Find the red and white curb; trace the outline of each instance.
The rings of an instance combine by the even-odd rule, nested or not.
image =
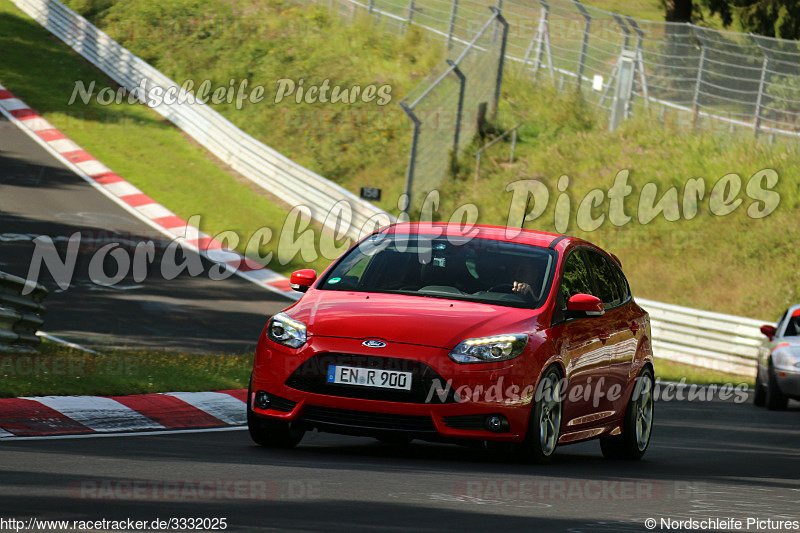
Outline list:
[[[108,168],[57,129],[0,84],[0,113],[8,119],[65,165],[103,194],[135,216],[170,239],[181,239],[185,246],[212,261],[223,264],[238,275],[262,287],[292,299],[298,299],[301,295],[291,289],[289,282],[285,277],[258,264],[225,247],[221,243],[180,218]]]
[[[0,440],[35,436],[84,435],[165,430],[211,428],[240,426],[246,423],[246,389],[212,392],[180,392],[107,397],[103,396],[55,396],[0,399]]]

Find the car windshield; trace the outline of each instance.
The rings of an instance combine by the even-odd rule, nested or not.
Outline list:
[[[538,308],[547,300],[555,257],[555,251],[535,246],[487,239],[458,239],[451,237],[434,238],[423,235],[396,235],[376,234],[349,251],[324,278],[317,287],[322,290],[391,293],[480,302],[515,307]]]

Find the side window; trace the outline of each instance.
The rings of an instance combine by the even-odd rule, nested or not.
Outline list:
[[[570,254],[564,265],[560,287],[560,298],[562,309],[565,309],[567,302],[572,295],[582,293],[595,295],[592,287],[590,273],[590,268],[585,259],[585,253],[579,250]]]
[[[783,336],[785,337],[794,336],[800,336],[800,313],[798,313],[799,310],[794,310],[790,317],[787,310],[786,319],[785,317],[786,325],[786,330]]]
[[[593,251],[586,251],[586,256],[590,265],[596,288],[596,296],[600,298],[606,308],[612,308],[621,304],[622,300],[620,289],[619,279],[615,271],[616,269],[605,256]]]
[[[777,333],[776,336],[781,336],[781,331],[784,324],[784,322],[787,316],[788,310],[782,314],[777,323],[776,329]]]
[[[629,285],[626,278],[624,274],[616,265],[611,265],[616,275],[619,289],[619,293],[621,298],[621,302],[625,302],[631,298],[631,294]]]

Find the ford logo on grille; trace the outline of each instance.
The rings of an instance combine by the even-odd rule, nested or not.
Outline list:
[[[362,341],[362,345],[372,348],[382,348],[386,346],[386,343],[382,341],[376,340],[367,340],[363,342]]]

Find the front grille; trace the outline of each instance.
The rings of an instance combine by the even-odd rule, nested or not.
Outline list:
[[[455,416],[444,417],[443,420],[444,424],[450,428],[464,430],[486,430],[485,421],[486,415],[461,415]]]
[[[414,433],[437,433],[431,417],[425,416],[402,415],[356,411],[316,406],[308,406],[303,413],[303,419],[306,423],[323,425],[342,426],[354,428],[416,432]]]
[[[334,353],[323,353],[311,357],[293,372],[286,382],[286,386],[302,391],[333,396],[394,402],[442,404],[455,402],[453,390],[448,388],[445,380],[429,366],[419,361],[408,359]],[[328,369],[329,365],[412,372],[412,383],[411,390],[400,390],[327,383]]]

